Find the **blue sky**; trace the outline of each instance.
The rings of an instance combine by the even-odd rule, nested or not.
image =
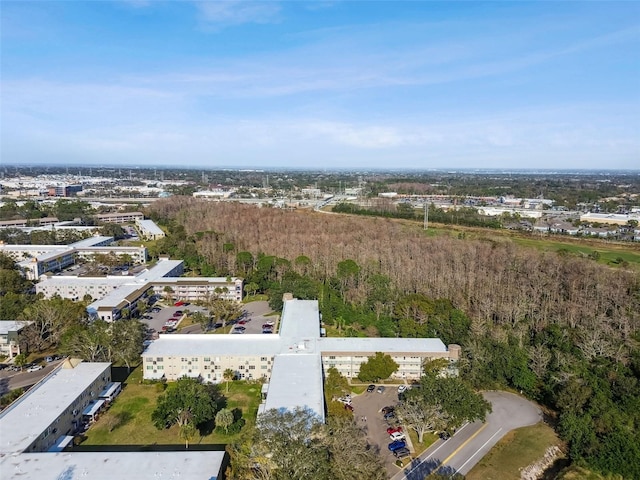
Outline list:
[[[202,2],[180,1],[1,1],[1,163],[169,165],[202,167],[409,168],[640,168],[640,2],[462,2],[218,1]]]

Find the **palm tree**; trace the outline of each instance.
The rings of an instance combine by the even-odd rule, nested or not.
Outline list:
[[[223,373],[223,377],[226,381],[226,393],[228,393],[229,383],[229,381],[234,379],[235,375],[234,371],[233,370],[228,368]]]
[[[180,438],[185,441],[185,448],[188,449],[189,441],[195,437],[197,432],[197,428],[190,422],[180,426],[179,433]]]

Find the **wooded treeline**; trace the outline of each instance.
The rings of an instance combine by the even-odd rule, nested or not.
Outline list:
[[[157,246],[161,250],[184,257],[189,267],[201,273],[221,275],[239,274],[260,289],[280,293],[288,281],[297,287],[301,278],[310,283],[302,290],[320,297],[324,321],[354,322],[351,313],[370,319],[380,333],[419,336],[441,335],[441,331],[449,331],[449,340],[462,344],[465,355],[464,372],[480,389],[504,385],[518,389],[558,411],[558,430],[570,444],[570,456],[602,471],[613,472],[640,479],[640,435],[637,428],[640,421],[640,353],[638,348],[640,317],[640,281],[637,273],[603,266],[588,260],[520,248],[507,241],[460,239],[444,235],[432,237],[420,230],[392,220],[276,210],[231,203],[214,203],[176,197],[153,203],[150,214],[160,222],[168,223],[172,234]],[[345,307],[328,308],[326,296],[342,297]],[[449,302],[453,308],[442,315],[442,305]]]

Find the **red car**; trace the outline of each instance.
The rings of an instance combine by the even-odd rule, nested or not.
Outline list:
[[[244,325],[248,322],[245,320],[241,320],[237,322],[239,323],[237,324],[242,325]]]
[[[344,408],[349,411],[353,412],[354,410],[353,406],[350,404],[345,404]]]
[[[398,426],[400,427],[391,427],[387,429],[387,433],[390,435],[392,435],[394,433],[401,433],[402,431],[402,427]]]
[[[184,304],[184,302],[183,301],[179,301],[175,303],[174,306],[179,307],[179,306],[183,306]]]

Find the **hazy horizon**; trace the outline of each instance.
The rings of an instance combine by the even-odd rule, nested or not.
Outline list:
[[[133,0],[113,2],[3,1],[1,13],[1,164],[6,165],[28,164],[202,168],[340,170],[636,170],[640,164],[640,2],[284,2],[270,1],[162,2]]]

